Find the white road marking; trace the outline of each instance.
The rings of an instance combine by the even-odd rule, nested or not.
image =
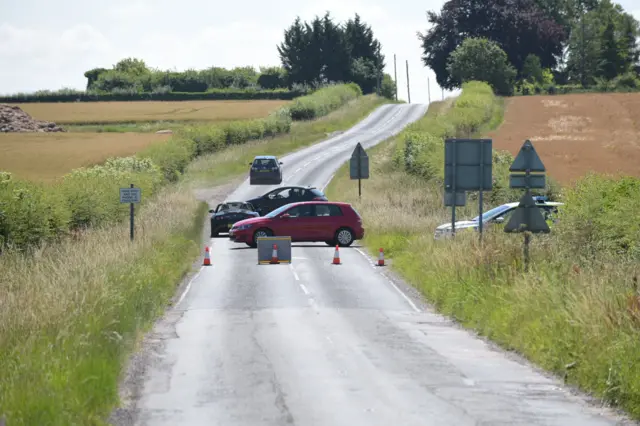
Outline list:
[[[310,293],[309,291],[304,284],[300,284],[300,286],[303,291],[306,295],[309,295]]]
[[[329,178],[328,180],[321,189],[322,192],[324,192],[327,186],[330,184],[336,173],[335,171]]]
[[[192,284],[198,277],[201,273],[205,267],[203,264],[200,269],[192,278],[188,283],[178,301],[175,306],[177,307],[183,300],[189,291],[192,285]],[[214,264],[209,267],[214,268]]]
[[[302,168],[298,168],[298,170],[297,168],[293,174],[295,174],[302,170]]]
[[[294,268],[292,264],[289,264],[289,267],[293,274],[295,279],[298,281],[300,280],[300,279]],[[301,285],[302,287],[302,284]]]
[[[383,273],[382,275],[386,280],[405,300],[412,308],[416,312],[421,312],[421,311],[410,298],[387,277]],[[369,262],[371,259],[366,253],[357,248],[355,248],[360,254],[364,256]],[[371,264],[372,267],[376,268],[375,264]]]
[[[292,257],[292,259],[301,260],[307,260],[307,258],[301,257]]]

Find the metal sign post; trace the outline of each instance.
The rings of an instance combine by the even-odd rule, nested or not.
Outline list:
[[[134,237],[134,204],[141,202],[141,188],[135,188],[134,184],[130,184],[130,188],[120,188],[120,203],[130,203],[130,240],[133,241]]]
[[[466,202],[466,191],[479,191],[479,225],[480,241],[482,241],[483,225],[482,221],[483,205],[483,192],[492,190],[493,183],[492,174],[492,139],[446,139],[445,144],[445,206],[452,206],[452,236],[455,236],[455,223],[456,219],[455,210],[456,206],[464,206]]]
[[[531,189],[544,189],[546,183],[545,174],[532,175],[531,172],[544,173],[546,169],[531,142],[526,140],[520,150],[509,169],[512,173],[510,176],[510,188],[525,188],[525,193],[520,200],[519,204],[504,228],[504,232],[511,233],[519,233],[524,232],[524,244],[523,248],[524,262],[524,270],[528,273],[530,260],[529,256],[530,236],[535,233],[549,233],[550,230],[539,208],[534,201],[531,193]]]
[[[359,198],[361,198],[361,179],[369,179],[369,159],[367,154],[364,149],[360,143],[358,143],[355,148],[351,156],[350,161],[350,180],[358,179],[358,188]]]

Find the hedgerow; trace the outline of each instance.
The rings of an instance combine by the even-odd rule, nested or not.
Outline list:
[[[217,125],[187,126],[166,141],[152,145],[132,157],[110,159],[101,165],[73,170],[54,184],[43,184],[14,179],[7,173],[0,175],[0,247],[12,247],[18,250],[28,250],[45,241],[53,241],[71,231],[99,225],[114,223],[125,218],[129,207],[119,203],[119,189],[133,184],[142,190],[143,202],[150,199],[165,184],[178,181],[191,161],[199,156],[217,152],[228,146],[242,144],[259,139],[289,133],[293,120],[299,120],[298,115],[294,118],[289,108],[283,107],[263,119],[238,121]],[[362,93],[357,85],[347,84],[326,87],[305,98],[316,108],[314,117],[319,117],[342,106]]]

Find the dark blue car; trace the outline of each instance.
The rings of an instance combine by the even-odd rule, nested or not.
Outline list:
[[[281,166],[283,163],[279,161],[276,156],[256,156],[250,164],[251,167],[250,172],[250,185],[277,185],[281,184],[283,179]]]

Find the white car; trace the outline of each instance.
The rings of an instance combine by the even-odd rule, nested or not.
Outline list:
[[[514,202],[501,205],[483,213],[482,217],[483,227],[485,229],[492,224],[502,224],[507,222],[511,213],[518,207],[519,202]],[[559,202],[552,202],[546,201],[546,197],[538,196],[533,196],[536,203],[543,211],[543,215],[547,218],[549,214],[553,214],[557,213],[557,208],[564,204]],[[456,232],[471,229],[477,231],[479,226],[479,218],[477,215],[475,218],[465,221],[455,221]],[[436,227],[434,238],[439,239],[447,238],[451,236],[452,232],[451,222],[449,222]]]

